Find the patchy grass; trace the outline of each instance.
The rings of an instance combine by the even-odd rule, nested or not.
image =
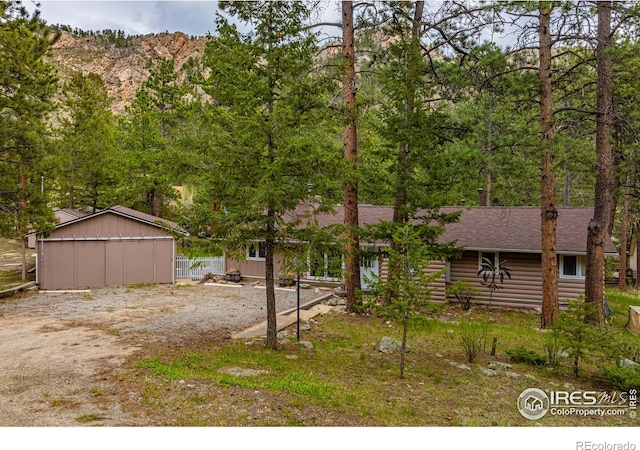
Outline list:
[[[188,350],[170,349],[158,352],[137,363],[132,374],[123,385],[128,393],[134,384],[141,393],[139,403],[128,403],[127,409],[134,413],[156,418],[156,425],[199,426],[586,426],[636,426],[635,420],[625,417],[546,416],[537,422],[521,417],[516,407],[517,398],[525,388],[535,387],[547,390],[562,390],[567,382],[577,389],[604,391],[613,389],[604,383],[602,373],[606,362],[598,358],[585,362],[584,378],[572,377],[570,361],[564,361],[557,367],[535,366],[525,363],[513,363],[513,368],[490,377],[479,371],[492,361],[508,362],[507,349],[524,348],[543,355],[545,331],[538,330],[539,316],[521,311],[491,311],[490,317],[485,309],[477,307],[465,316],[474,320],[490,320],[487,349],[479,354],[474,364],[467,364],[460,340],[460,321],[465,315],[456,304],[446,309],[449,321],[430,321],[410,332],[405,379],[399,379],[399,356],[382,354],[374,351],[374,344],[383,335],[400,338],[400,328],[375,316],[357,316],[334,314],[325,315],[302,337],[315,345],[312,351],[294,343],[283,344],[277,351],[266,350],[260,341],[250,346],[244,342],[224,341]],[[257,376],[237,376],[221,373],[220,368],[239,367],[261,371]],[[611,305],[622,309],[629,299],[620,299],[608,292]],[[497,355],[492,357],[489,353],[493,335],[498,339]]]
[[[82,415],[76,418],[75,420],[80,423],[86,423],[104,420],[104,417],[97,414],[85,414],[87,415]]]
[[[14,287],[26,282],[21,280],[21,275],[19,271],[5,270],[0,270],[0,291]]]
[[[640,306],[640,292],[636,289],[629,289],[623,292],[622,292],[617,289],[606,289],[606,297],[608,298],[610,307],[614,313],[612,317],[612,324],[619,327],[623,327],[627,324],[629,306]]]
[[[21,279],[22,266],[21,245],[17,240],[0,237],[0,291],[12,288],[24,284],[33,278],[32,274],[27,274],[27,281]],[[33,249],[27,249],[27,269],[35,268],[35,259],[32,255]]]

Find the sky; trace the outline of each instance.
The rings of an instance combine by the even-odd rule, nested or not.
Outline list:
[[[121,30],[128,34],[143,34],[181,31],[189,35],[202,36],[215,31],[215,14],[217,1],[75,1],[39,0],[41,17],[49,24],[69,25],[73,28],[98,31],[104,29]],[[33,0],[22,0],[32,12],[35,8]]]
[[[91,30],[96,31],[107,29],[116,30],[121,30],[130,35],[181,31],[190,36],[203,36],[209,33],[214,34],[215,28],[215,17],[217,1],[198,0],[194,1],[183,0],[163,1],[112,1],[100,0],[88,1],[84,0],[80,1],[39,0],[41,17],[46,23],[51,25],[56,24],[67,25],[87,31]],[[32,12],[36,9],[34,0],[23,0],[23,4]],[[327,10],[334,10],[333,2],[327,1]]]

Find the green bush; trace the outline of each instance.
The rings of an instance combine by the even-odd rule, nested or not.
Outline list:
[[[473,363],[480,352],[484,349],[487,333],[487,323],[471,322],[462,321],[460,325],[461,336],[460,340],[468,362]]]
[[[462,309],[466,311],[470,310],[472,304],[475,300],[481,293],[481,291],[465,280],[462,279],[457,281],[447,288],[447,294],[455,296],[460,305]]]
[[[524,347],[517,347],[517,348],[506,350],[506,353],[509,357],[511,362],[518,363],[523,363],[532,365],[537,366],[541,366],[547,364],[547,360],[544,356],[540,355],[535,352]]]
[[[617,367],[605,370],[604,376],[610,383],[613,387],[621,391],[628,391],[632,389],[638,389],[640,386],[640,366],[633,367]]]
[[[545,337],[545,341],[544,346],[547,356],[547,364],[554,367],[560,364],[561,355],[565,352],[562,345],[562,337],[559,331],[556,327],[552,327],[548,332]]]

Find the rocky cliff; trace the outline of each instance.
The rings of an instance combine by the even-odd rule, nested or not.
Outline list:
[[[93,72],[101,76],[114,102],[112,110],[116,113],[121,113],[134,97],[136,91],[147,78],[150,70],[162,59],[174,59],[176,71],[183,77],[186,75],[180,72],[184,64],[192,58],[196,60],[200,59],[210,38],[206,37],[190,38],[182,32],[172,33],[151,34],[139,37],[127,38],[125,42],[118,45],[99,35],[80,37],[64,31],[59,40],[52,46],[51,63],[57,68],[60,79],[64,82],[73,72],[80,71],[86,74]]]

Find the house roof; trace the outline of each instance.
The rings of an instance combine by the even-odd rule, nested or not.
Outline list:
[[[54,229],[56,229],[96,217],[105,214],[114,214],[161,228],[167,228],[173,231],[183,234],[188,235],[189,233],[177,224],[171,221],[138,211],[133,209],[118,205],[102,210],[96,212],[96,213],[80,216],[71,220],[57,224]]]
[[[468,249],[479,250],[512,250],[535,253],[540,252],[541,240],[541,212],[540,207],[477,207],[464,209],[459,222],[447,225],[446,231],[441,237],[442,242],[456,241],[460,244],[464,244]],[[558,253],[586,253],[588,226],[593,216],[593,207],[564,207],[558,209],[557,236],[556,246]],[[605,253],[613,255],[618,253],[609,236],[605,243]]]
[[[65,208],[54,211],[55,215],[61,223],[68,221],[73,220],[77,218],[86,216],[87,214],[81,211],[76,210],[71,208]]]
[[[445,233],[440,236],[439,241],[444,243],[454,241],[470,250],[490,250],[540,253],[541,241],[541,207],[445,207],[440,210],[447,213],[462,211],[459,222],[447,224]],[[563,207],[558,209],[557,253],[586,253],[587,227],[593,215],[593,207]],[[393,208],[388,206],[359,205],[359,225],[373,224],[383,221],[391,221],[393,217]],[[325,226],[342,223],[344,216],[344,206],[335,206],[336,214],[324,214],[318,217],[319,226]],[[605,241],[605,253],[617,256],[617,251],[610,238]]]

